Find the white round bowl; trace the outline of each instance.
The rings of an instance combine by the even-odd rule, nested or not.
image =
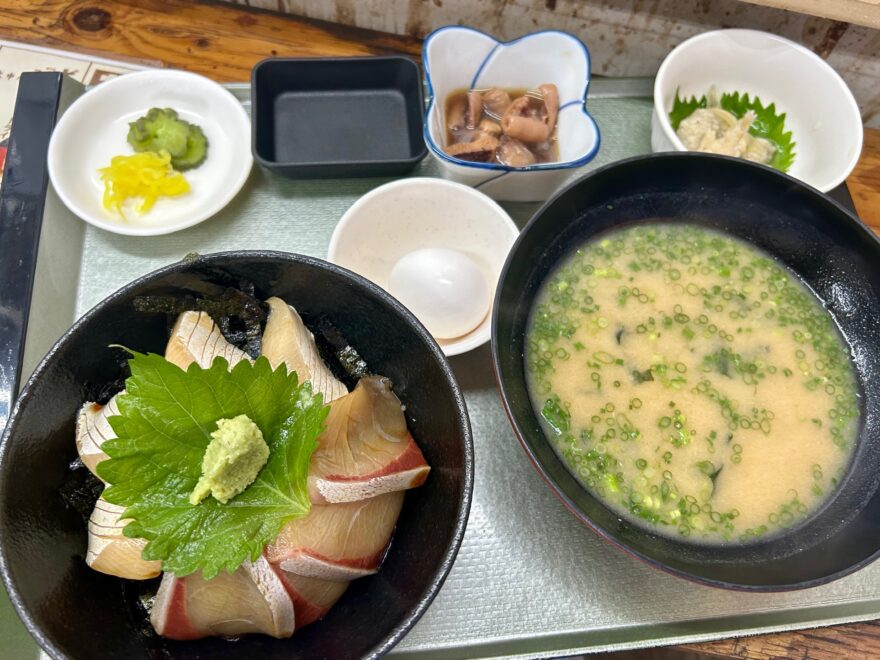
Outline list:
[[[779,111],[786,113],[785,127],[792,132],[796,156],[788,174],[826,193],[843,182],[856,165],[862,149],[863,127],[857,103],[843,80],[826,62],[809,50],[787,39],[765,32],[741,29],[728,29],[708,32],[690,38],[675,48],[662,63],[655,80],[652,125],[652,151],[687,151],[673,129],[668,118],[677,90],[682,98],[707,94],[714,84],[719,93],[737,91],[759,97],[765,105],[774,102]]]
[[[436,178],[407,178],[380,186],[356,201],[341,218],[332,235],[328,251],[328,260],[363,276],[387,290],[392,267],[405,255],[421,248],[443,248],[456,250],[470,257],[478,266],[490,289],[490,300],[494,300],[495,290],[503,264],[519,232],[511,217],[496,203],[484,194],[465,185]],[[435,338],[447,356],[457,355],[476,348],[489,340],[491,325],[491,304],[486,316],[473,331],[453,339]]]
[[[101,84],[75,101],[62,116],[53,133],[48,150],[48,169],[51,182],[62,201],[73,213],[88,223],[114,233],[130,235],[154,235],[170,233],[195,225],[214,215],[231,201],[246,181],[253,162],[250,145],[250,121],[241,104],[222,86],[202,76],[182,71],[152,70],[126,74]],[[208,157],[202,165],[184,173],[192,190],[183,196],[159,198],[151,210],[143,214],[130,213],[126,219],[104,208],[102,201],[104,187],[98,169],[109,165],[114,156],[134,153],[127,141],[128,125],[153,107],[168,107],[177,111],[180,117],[201,127],[208,140]]]

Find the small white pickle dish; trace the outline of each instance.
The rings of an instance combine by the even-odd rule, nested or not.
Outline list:
[[[430,96],[425,125],[425,140],[432,156],[438,160],[446,178],[477,188],[494,199],[508,201],[544,201],[580,167],[592,160],[600,148],[599,127],[584,107],[590,80],[590,56],[587,47],[573,35],[555,30],[536,32],[508,42],[501,42],[482,32],[468,27],[446,26],[429,34],[423,45],[423,64]],[[559,161],[516,168],[497,163],[471,162],[446,154],[445,105],[449,94],[466,89],[482,89],[493,87],[512,89],[535,89],[543,83],[554,83],[559,91],[560,108],[557,126]]]
[[[63,114],[52,135],[48,149],[49,177],[57,194],[70,211],[89,224],[112,233],[134,236],[151,236],[171,233],[191,227],[215,215],[233,199],[247,181],[253,162],[250,144],[250,120],[241,103],[226,88],[203,76],[178,70],[147,70],[123,75],[103,83],[79,97]],[[114,210],[105,209],[102,202],[104,186],[99,169],[108,166],[114,156],[135,153],[127,141],[129,125],[154,107],[174,109],[181,118],[199,126],[208,140],[207,158],[203,164],[183,173],[191,186],[191,191],[178,197],[160,197],[148,212],[140,214],[132,210],[124,217]]]

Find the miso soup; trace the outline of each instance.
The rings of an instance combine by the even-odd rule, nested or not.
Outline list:
[[[580,482],[616,512],[658,533],[710,543],[737,543],[775,534],[800,522],[824,502],[847,469],[858,427],[859,397],[850,351],[822,303],[786,267],[754,247],[724,234],[689,225],[654,223],[606,233],[567,256],[543,284],[528,324],[525,359],[532,402],[557,452]]]

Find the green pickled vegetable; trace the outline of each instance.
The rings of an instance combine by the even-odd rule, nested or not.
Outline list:
[[[168,108],[151,108],[146,115],[129,124],[129,131],[127,139],[136,152],[159,152],[164,150],[171,154],[171,165],[179,172],[197,167],[203,163],[207,156],[208,141],[200,127],[180,118],[175,110]]]

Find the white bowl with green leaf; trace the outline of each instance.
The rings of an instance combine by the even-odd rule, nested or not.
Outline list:
[[[826,193],[844,181],[856,165],[862,149],[863,127],[858,106],[846,84],[828,64],[808,49],[776,35],[754,30],[730,29],[704,33],[687,40],[674,49],[663,62],[655,80],[652,125],[652,151],[688,151],[677,130],[696,110],[712,106],[725,110],[741,121],[747,114],[752,121],[747,130],[751,136],[769,141],[772,147],[768,165],[791,175]]]

